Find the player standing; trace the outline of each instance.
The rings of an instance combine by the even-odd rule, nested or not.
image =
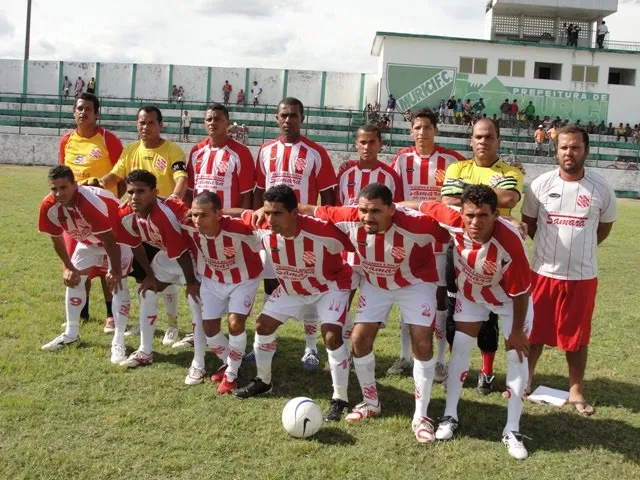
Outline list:
[[[535,367],[545,345],[554,346],[565,352],[569,375],[569,400],[580,414],[590,415],[596,412],[584,397],[584,379],[597,287],[597,247],[608,237],[617,218],[615,192],[605,179],[591,170],[584,168],[589,152],[589,134],[582,128],[572,124],[559,129],[557,155],[559,168],[542,175],[532,182],[530,192],[526,194],[521,217],[528,227],[528,233],[535,243],[533,266],[534,285],[532,294],[536,321],[531,335],[530,376],[528,387],[532,389]]]
[[[263,207],[263,197],[265,190],[279,184],[287,185],[294,190],[299,203],[316,205],[319,197],[321,205],[335,205],[335,187],[337,183],[336,175],[327,152],[323,147],[301,135],[301,125],[304,120],[304,106],[297,98],[286,97],[278,105],[276,119],[280,128],[281,136],[262,145],[257,156],[256,167],[256,188],[253,201],[254,210]],[[305,316],[304,323],[306,346],[302,361],[305,371],[316,371],[320,365],[317,350],[317,319]],[[270,265],[266,262],[264,276],[265,303],[278,284]]]
[[[438,119],[434,111],[423,109],[411,117],[411,136],[414,141],[414,146],[401,150],[393,160],[392,167],[400,175],[404,190],[404,199],[422,201],[439,200],[447,168],[452,164],[466,159],[460,153],[441,146],[435,143],[435,138],[438,133]],[[445,380],[447,373],[445,354],[447,349],[446,330],[447,307],[446,270],[446,244],[435,243],[434,250],[438,275],[437,304],[435,333],[437,354],[434,380],[439,383]],[[411,367],[410,352],[411,346],[408,329],[401,316],[401,327],[400,331],[401,343],[400,356],[386,372],[390,375],[399,375]]]
[[[130,248],[118,245],[114,234],[117,224],[117,211],[118,199],[112,193],[96,188],[79,186],[76,182],[72,170],[66,166],[58,166],[51,169],[48,176],[51,193],[44,199],[40,208],[39,231],[50,234],[54,249],[64,266],[63,279],[66,286],[66,319],[65,332],[50,342],[42,346],[42,350],[57,350],[69,344],[79,343],[79,327],[80,313],[86,301],[86,291],[85,284],[92,269],[102,265],[106,256],[108,260],[107,285],[114,293],[113,300],[115,304],[115,332],[112,343],[111,353],[111,363],[117,363],[124,359],[124,332],[129,313],[130,301],[126,278],[131,265],[132,257]],[[73,255],[69,257],[62,235],[64,232],[77,242]]]

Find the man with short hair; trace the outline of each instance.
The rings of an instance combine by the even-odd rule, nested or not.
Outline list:
[[[453,124],[454,120],[454,116],[456,107],[456,101],[454,96],[452,96],[447,102],[447,112],[446,110],[447,123],[452,124]]]
[[[514,99],[510,105],[509,116],[510,114],[510,126],[513,128],[516,124],[517,117],[519,110],[519,106],[517,102],[517,99]]]
[[[535,116],[535,111],[536,113],[535,107],[532,102],[533,101],[529,101],[529,104],[525,107],[524,111],[526,118],[529,123],[533,123]]]
[[[252,86],[251,89],[251,93],[253,97],[253,105],[255,106],[259,104],[259,99],[260,95],[263,91],[262,87],[259,86],[257,81],[258,80],[254,81]]]
[[[87,93],[92,94],[96,93],[95,92],[96,82],[94,77],[91,77],[90,81],[88,82],[87,89]]]
[[[225,80],[225,82],[222,88],[223,92],[223,101],[225,106],[229,104],[230,95],[233,90],[233,88],[231,84],[230,84],[228,80]]]
[[[188,111],[184,110],[181,118],[182,136],[182,141],[187,142],[189,141],[189,135],[190,131],[191,119],[189,116]]]
[[[505,99],[503,103],[500,105],[501,119],[501,126],[502,126],[506,128],[509,124],[510,117],[509,116],[510,107],[509,100]]]
[[[465,187],[469,185],[481,184],[490,186],[496,193],[498,197],[498,210],[501,216],[506,217],[510,216],[511,209],[515,207],[521,198],[523,190],[523,176],[520,170],[503,162],[500,158],[498,152],[500,144],[500,129],[491,119],[484,119],[477,122],[472,131],[471,145],[474,153],[473,159],[454,163],[447,169],[445,181],[442,190],[442,200],[444,204],[449,205],[460,206],[460,199]],[[482,394],[488,394],[492,392],[494,379],[493,368],[495,353],[498,347],[498,330],[497,315],[491,314],[488,321],[483,324],[478,339],[478,345],[482,352],[482,368],[478,380],[477,391]]]
[[[565,352],[569,374],[569,401],[581,415],[592,415],[596,409],[584,397],[584,379],[597,286],[597,247],[608,237],[617,218],[615,192],[605,179],[584,166],[589,153],[589,135],[581,128],[571,125],[558,130],[558,148],[557,157],[559,168],[542,175],[533,181],[522,208],[522,218],[535,245],[533,263],[533,298],[536,321],[531,336],[531,352],[529,358],[530,376],[528,388],[532,390],[535,367],[545,345],[556,347]]]
[[[392,96],[394,95],[390,93],[387,102],[387,106],[386,110],[387,114],[393,116],[396,106],[396,99]]]
[[[483,117],[484,111],[486,107],[482,97],[477,102],[473,104],[472,111],[476,119],[479,119]]]
[[[558,128],[555,122],[551,124],[551,128],[547,131],[547,135],[549,139],[549,153],[548,151],[549,156],[555,155],[557,148]]]
[[[604,47],[604,43],[605,37],[609,32],[608,28],[605,21],[603,20],[597,29],[597,37],[596,41],[598,48],[603,49]]]
[[[78,98],[79,96],[83,91],[85,84],[85,83],[81,76],[78,76],[78,78],[75,83],[75,97]]]
[[[542,155],[544,147],[545,142],[548,137],[543,125],[541,123],[534,133],[533,138],[534,136],[534,155]]]
[[[63,94],[65,100],[67,99],[69,95],[70,89],[72,86],[72,84],[68,77],[69,76],[65,76],[63,82],[62,88]]]
[[[281,136],[262,145],[256,159],[256,187],[253,200],[254,209],[262,208],[264,191],[276,185],[283,184],[293,189],[300,203],[316,205],[319,197],[321,205],[334,205],[337,180],[334,169],[328,154],[324,148],[301,134],[301,126],[304,120],[304,108],[301,101],[291,96],[280,101],[277,110],[276,119],[280,128]],[[315,371],[319,366],[319,359],[317,353],[317,328],[315,319],[307,318],[305,323],[306,345],[302,361],[307,371]],[[278,284],[272,269],[267,260],[264,276],[265,303]]]
[[[463,99],[458,98],[455,108],[455,123],[459,125],[462,123],[464,111],[464,106],[462,100]]]
[[[101,266],[105,260],[108,264],[106,278],[107,287],[113,292],[115,322],[111,353],[111,363],[118,363],[124,359],[124,334],[129,312],[130,300],[126,277],[131,266],[132,256],[130,248],[116,244],[118,198],[110,192],[99,188],[79,186],[76,182],[71,168],[60,165],[50,169],[48,179],[51,192],[43,201],[40,207],[39,231],[50,235],[56,253],[64,265],[63,278],[66,289],[66,317],[65,332],[50,342],[42,346],[42,350],[55,351],[67,345],[80,343],[79,328],[80,314],[87,298],[85,284],[92,269]],[[72,255],[69,255],[62,236],[64,232],[77,242]]]
[[[414,146],[402,149],[392,161],[392,167],[399,175],[403,184],[405,200],[439,200],[447,169],[452,164],[465,159],[459,152],[449,149],[435,143],[435,139],[438,132],[438,118],[430,111],[424,108],[412,117],[410,134],[414,142]],[[446,377],[445,353],[447,349],[446,330],[447,302],[446,275],[446,244],[435,243],[434,248],[438,277],[436,321],[435,328],[437,351],[435,371],[435,382],[442,382]],[[411,346],[408,329],[401,316],[400,343],[400,356],[386,372],[390,375],[400,375],[413,365],[410,356]]]

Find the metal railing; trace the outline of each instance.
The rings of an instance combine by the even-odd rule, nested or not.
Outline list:
[[[592,29],[583,29],[579,32],[578,37],[575,42],[569,36],[565,28],[561,24],[557,32],[544,32],[541,34],[528,34],[525,29],[522,38],[518,34],[510,33],[494,32],[494,39],[500,41],[548,45],[569,46],[598,49],[597,38],[597,32]],[[640,42],[616,40],[610,40],[609,32],[605,37],[602,48],[605,50],[640,51]]]

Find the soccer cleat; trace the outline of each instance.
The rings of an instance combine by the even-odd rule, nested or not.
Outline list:
[[[220,383],[217,388],[217,393],[221,395],[232,393],[237,389],[237,382],[235,381],[231,381],[233,382],[228,381],[226,377],[223,377],[222,381]]]
[[[115,344],[111,346],[111,360],[110,358],[111,363],[115,365],[119,365],[119,364],[127,359],[125,350],[124,346]]]
[[[67,346],[75,344],[79,344],[81,338],[78,336],[74,339],[68,337],[63,333],[50,342],[42,346],[40,350],[49,351],[55,351]]]
[[[185,378],[184,383],[190,386],[201,384],[203,382],[206,375],[205,369],[193,366],[191,366],[188,372],[188,374]]]
[[[419,443],[433,443],[436,439],[433,423],[431,419],[425,416],[412,420],[412,431],[414,432],[416,439]]]
[[[110,316],[105,318],[104,326],[103,331],[105,334],[114,333],[115,331],[115,321],[114,317]]]
[[[477,392],[483,395],[487,395],[493,392],[493,382],[495,378],[495,375],[488,375],[480,372],[478,379]]]
[[[139,336],[140,334],[140,329],[139,325],[133,325],[129,330],[125,331],[125,336]]]
[[[223,364],[215,373],[211,375],[210,380],[214,383],[218,383],[222,382],[225,377],[225,373],[227,368],[227,364]]]
[[[304,371],[308,373],[314,373],[318,371],[320,363],[318,355],[316,351],[312,350],[306,351],[301,360],[303,367]]]
[[[254,363],[255,363],[255,353],[252,349],[251,351],[245,354],[243,358],[243,362]]]
[[[354,407],[349,414],[346,414],[345,421],[351,423],[355,423],[366,419],[372,417],[377,416],[381,411],[381,405],[375,406],[371,405],[365,402],[362,402]]]
[[[528,452],[526,448],[523,443],[523,436],[518,432],[511,431],[503,436],[502,440],[503,444],[507,447],[508,453],[514,458],[519,460],[523,460],[528,458]]]
[[[446,416],[441,418],[437,429],[435,435],[435,439],[442,441],[446,441],[451,439],[456,429],[458,428],[459,424],[457,420],[450,416]]]
[[[176,342],[172,344],[172,348],[179,350],[193,348],[194,344],[194,341],[193,334],[187,334],[183,339]]]
[[[337,422],[341,420],[345,414],[349,412],[349,407],[348,402],[338,399],[331,399],[331,405],[328,410],[324,416],[324,422]]]
[[[387,375],[395,376],[400,375],[407,373],[407,371],[413,367],[413,361],[402,358],[398,358],[393,364],[387,371]]]
[[[153,355],[151,354],[148,355],[136,349],[127,359],[120,363],[120,365],[129,368],[135,368],[140,366],[144,366],[152,364],[153,360]]]
[[[438,383],[442,383],[446,380],[448,373],[448,368],[446,364],[440,363],[436,363],[434,377],[434,381]]]
[[[170,346],[174,344],[178,341],[179,337],[179,332],[177,328],[175,327],[170,326],[166,329],[162,342],[163,345]]]
[[[256,378],[245,386],[234,390],[233,393],[235,396],[241,399],[245,399],[257,396],[259,396],[271,393],[272,389],[272,384],[268,384],[264,383],[261,379]]]

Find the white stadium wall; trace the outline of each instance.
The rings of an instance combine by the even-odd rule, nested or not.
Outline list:
[[[169,65],[141,64],[136,64],[135,91],[135,98],[161,100],[167,100],[169,96],[169,84],[170,70]]]
[[[212,67],[210,99],[213,102],[222,102],[223,98],[222,85],[228,80],[233,89],[230,96],[230,103],[235,105],[237,98],[238,92],[246,88],[246,68],[222,68]],[[245,98],[249,98],[247,93],[245,90]]]
[[[100,96],[116,98],[129,98],[131,94],[131,88],[133,65],[126,63],[100,63],[99,76],[97,87]]]
[[[181,65],[175,65],[173,68],[173,78],[169,85],[183,86],[185,93],[185,101],[200,102],[206,102],[207,98],[207,89],[208,67],[187,66]]]
[[[318,71],[289,70],[286,96],[298,98],[305,105],[321,105],[323,76],[322,72]]]
[[[60,62],[46,61],[30,61],[28,65],[28,73],[27,94],[53,95],[60,95],[59,72]]]
[[[96,63],[70,62],[62,62],[62,77],[67,76],[72,84],[71,94],[73,94],[75,83],[79,75],[84,80],[85,84],[85,92],[88,84],[91,77],[96,77]]]
[[[282,99],[284,80],[284,70],[268,69],[251,69],[249,73],[249,84],[247,97],[248,99],[248,103],[252,103],[252,97],[250,91],[254,81],[258,81],[258,86],[262,87],[263,90],[260,96],[260,103],[265,104],[276,104]]]
[[[23,73],[22,71],[23,67],[23,61],[17,60],[0,60],[0,92],[11,93],[19,93],[22,91]]]
[[[325,99],[324,106],[331,108],[341,108],[345,109],[352,108],[359,105],[361,84],[362,80],[362,74],[354,73],[327,72],[326,79],[326,84]],[[355,98],[358,103],[353,102]]]

